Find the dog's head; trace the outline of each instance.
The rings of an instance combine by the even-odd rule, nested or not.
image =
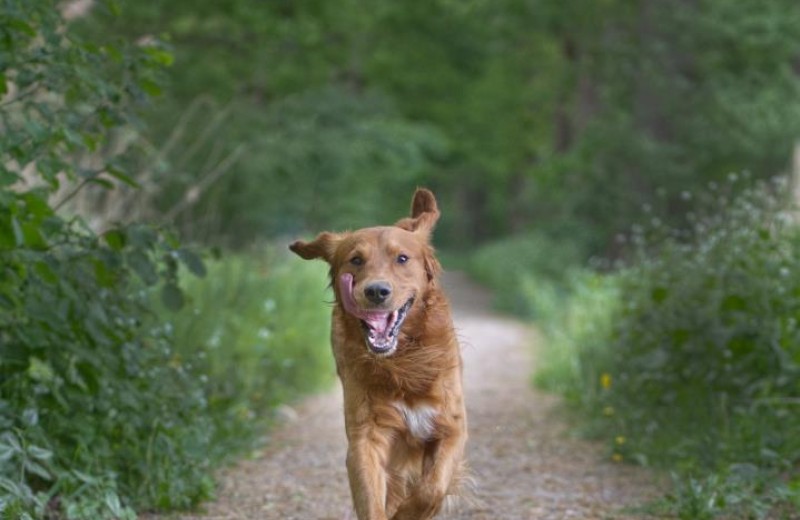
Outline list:
[[[323,232],[310,242],[297,241],[290,246],[291,250],[305,259],[323,259],[330,264],[332,282],[337,301],[347,313],[360,320],[368,349],[378,356],[388,356],[395,352],[401,328],[409,316],[418,311],[419,305],[441,270],[430,243],[430,235],[440,215],[434,195],[427,189],[417,189],[412,200],[411,216],[400,220],[392,226],[372,227],[351,232],[337,233]]]

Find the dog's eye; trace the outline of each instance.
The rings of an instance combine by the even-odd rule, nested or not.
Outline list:
[[[409,259],[408,255],[402,254],[397,257],[397,262],[400,264],[405,264]]]
[[[359,266],[363,265],[364,261],[362,257],[358,256],[356,256],[352,258],[351,257],[350,262],[352,265]]]

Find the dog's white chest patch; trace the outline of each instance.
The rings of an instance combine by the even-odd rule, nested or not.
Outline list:
[[[432,437],[435,426],[435,419],[439,412],[433,407],[425,405],[420,405],[413,407],[408,406],[405,402],[399,401],[395,401],[394,406],[402,415],[411,435],[421,441],[425,441]]]

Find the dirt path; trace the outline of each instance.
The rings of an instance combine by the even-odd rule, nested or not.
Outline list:
[[[533,332],[519,322],[490,314],[487,294],[456,273],[444,279],[456,314],[455,319],[463,349],[470,432],[468,457],[477,481],[477,500],[445,518],[472,520],[627,519],[640,518],[620,512],[624,506],[636,504],[654,491],[644,471],[610,462],[602,447],[572,437],[557,412],[558,399],[531,388]],[[218,501],[208,505],[206,514],[182,515],[180,519],[233,520],[340,520],[349,508],[349,493],[344,463],[346,448],[341,407],[341,391],[338,386],[330,392],[307,400],[295,410],[287,410],[284,424],[271,434],[267,447],[255,459],[242,462],[224,474]]]

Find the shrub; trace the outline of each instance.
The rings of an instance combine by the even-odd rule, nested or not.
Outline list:
[[[528,317],[537,317],[537,311],[544,311],[545,299],[534,300],[540,290],[558,294],[568,278],[570,268],[579,264],[579,251],[573,242],[558,242],[545,235],[532,233],[503,239],[484,246],[473,255],[467,267],[468,272],[477,280],[494,289],[495,305],[498,309]]]
[[[640,230],[633,236],[641,251],[635,264],[608,279],[612,287],[607,294],[614,303],[584,313],[605,296],[590,296],[594,290],[584,284],[561,318],[565,335],[548,333],[554,347],[570,349],[569,370],[549,371],[539,376],[551,385],[563,384],[572,398],[593,418],[596,431],[609,438],[615,457],[677,470],[689,483],[678,485],[671,505],[685,515],[717,515],[740,506],[742,514],[757,514],[797,498],[800,418],[800,324],[800,234],[784,208],[785,184],[778,183],[745,191],[734,199],[720,197],[705,216],[690,216],[691,230],[662,229],[656,222],[647,235]],[[713,509],[695,510],[704,497],[717,496]]]
[[[208,264],[209,274],[205,279],[186,279],[187,304],[175,314],[162,308],[161,316],[171,324],[171,339],[175,345],[175,356],[201,385],[208,405],[208,414],[214,425],[210,447],[216,459],[222,459],[250,446],[256,434],[260,432],[274,407],[331,382],[334,373],[329,346],[330,310],[320,303],[331,298],[325,290],[326,272],[322,266],[293,260],[272,253],[228,256]]]
[[[133,518],[132,504],[183,507],[209,494],[202,461],[187,455],[204,443],[202,396],[179,368],[169,365],[170,346],[159,329],[144,326],[149,289],[162,282],[165,299],[174,304],[181,296],[175,283],[179,260],[197,261],[168,234],[140,225],[98,234],[78,219],[55,211],[90,182],[112,188],[115,182],[134,183],[121,169],[126,161],[119,153],[105,161],[98,156],[109,134],[128,128],[135,118],[133,108],[157,89],[158,70],[168,56],[157,44],[137,46],[89,43],[76,38],[49,0],[10,1],[4,3],[0,44],[0,109],[2,118],[0,137],[0,514],[4,518],[58,517],[79,518]]]
[[[190,455],[207,442],[203,418],[203,396],[181,368],[170,363],[172,347],[158,326],[144,326],[148,312],[146,284],[155,284],[165,275],[164,295],[180,294],[174,283],[177,267],[174,259],[169,262],[155,261],[165,254],[170,258],[189,255],[187,251],[175,250],[149,227],[117,230],[101,239],[65,225],[57,234],[50,230],[47,248],[24,247],[0,251],[3,265],[0,297],[0,462],[0,513],[9,518],[63,513],[72,518],[132,517],[131,504],[166,507],[187,506],[208,495],[210,490],[205,462]]]

